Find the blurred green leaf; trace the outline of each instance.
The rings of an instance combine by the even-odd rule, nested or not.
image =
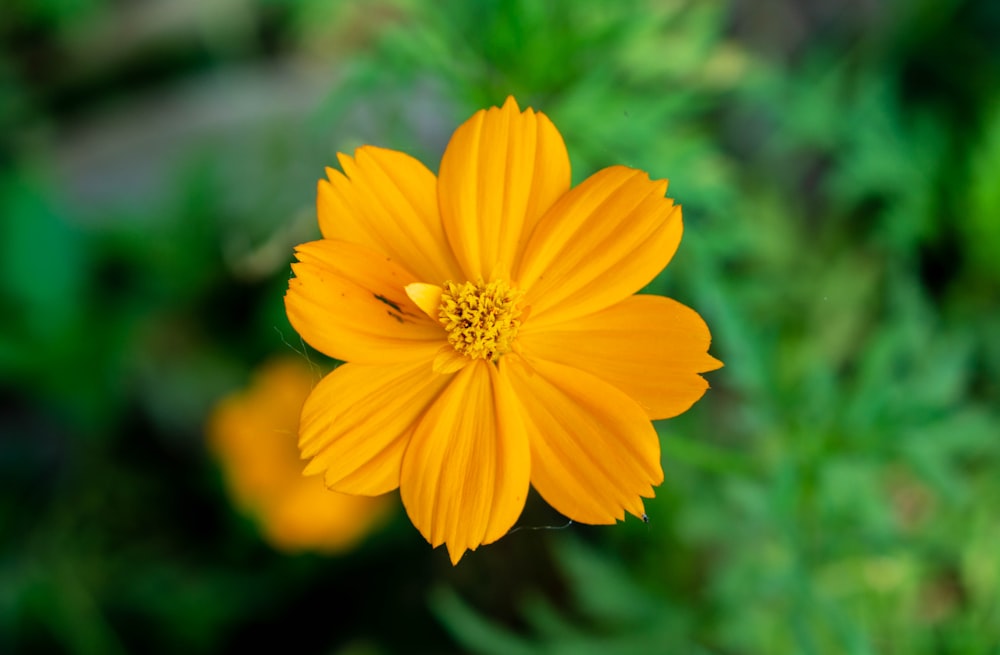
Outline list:
[[[429,602],[432,608],[452,634],[465,648],[486,654],[528,655],[537,652],[527,641],[521,639],[505,628],[494,624],[481,616],[471,608],[453,591],[440,588],[433,592]]]
[[[994,283],[1000,281],[1000,258],[996,257],[1000,249],[1000,99],[996,99],[983,133],[978,135],[971,155],[969,177],[965,195],[967,206],[958,225],[972,264],[976,269],[990,276]]]

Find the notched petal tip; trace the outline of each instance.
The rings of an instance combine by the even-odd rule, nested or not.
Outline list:
[[[502,111],[517,113],[522,113],[519,104],[513,95],[508,95],[501,107],[498,108]],[[534,114],[534,112],[529,106],[522,112],[526,114]]]
[[[640,406],[621,391],[582,370],[540,360],[535,363],[536,374],[529,378],[516,368],[509,368],[528,428],[532,450],[531,484],[552,507],[574,521],[589,524],[611,524],[624,519],[626,512],[639,516],[644,512],[641,497],[652,497],[654,485],[663,480],[659,440],[647,416]]]
[[[442,158],[438,178],[438,200],[447,237],[467,279],[488,278],[498,262],[513,267],[529,235],[540,218],[570,187],[570,165],[564,142],[554,125],[542,114],[529,109],[522,111],[512,95],[501,105],[479,110],[455,131]]]
[[[646,172],[623,166],[612,166],[599,171],[565,194],[543,216],[525,246],[524,255],[512,274],[519,287],[525,291],[525,301],[535,305],[535,321],[544,316],[543,322],[559,322],[598,311],[633,294],[655,277],[669,261],[680,242],[682,230],[678,208],[665,194],[666,180],[651,180]]]
[[[464,555],[467,550],[475,550],[473,549],[467,549],[463,547],[456,547],[446,543],[446,546],[452,566],[456,566]]]
[[[353,151],[353,155],[337,152],[337,159],[341,170],[326,167],[327,179],[319,181],[317,192],[317,212],[320,228],[325,238],[338,239],[361,244],[391,256],[417,275],[418,279],[443,280],[456,273],[458,268],[443,232],[437,205],[436,176],[418,160],[403,152],[364,144]]]
[[[541,359],[585,370],[623,391],[640,404],[652,419],[670,418],[686,411],[703,395],[708,386],[707,380],[699,374],[721,367],[721,363],[708,353],[711,337],[707,324],[695,310],[669,298],[639,294],[587,317],[541,330],[525,330],[518,336],[525,351]]]
[[[703,361],[701,370],[697,371],[700,373],[705,373],[717,370],[722,368],[726,365],[722,361],[711,355],[706,353]]]
[[[424,415],[407,447],[400,473],[401,499],[412,522],[433,547],[446,543],[452,562],[457,562],[465,551],[497,540],[507,533],[521,513],[530,484],[530,448],[523,424],[516,419],[516,401],[507,381],[490,364],[480,361],[468,365],[450,379],[450,383]]]

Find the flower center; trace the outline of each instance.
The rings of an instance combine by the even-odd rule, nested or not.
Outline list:
[[[480,280],[476,283],[468,282],[460,284],[449,281],[444,284],[439,310],[439,317],[448,335],[448,339],[456,351],[472,359],[484,359],[495,362],[502,355],[510,351],[520,325],[521,308],[517,305],[523,294],[501,279],[486,283]]]

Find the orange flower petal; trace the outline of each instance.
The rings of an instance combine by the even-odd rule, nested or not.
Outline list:
[[[282,550],[292,552],[315,549],[327,553],[345,552],[355,546],[376,527],[384,521],[394,504],[392,496],[368,497],[336,493],[325,488],[320,478],[303,478],[299,476],[297,484],[276,500],[267,513],[264,528],[269,540]]]
[[[442,287],[435,285],[424,283],[414,283],[406,286],[404,290],[413,302],[429,317],[434,321],[440,321],[438,312],[443,291]]]
[[[507,367],[526,422],[531,446],[531,482],[544,499],[558,511],[574,521],[592,524],[607,524],[623,519],[625,510],[637,516],[643,515],[642,497],[653,497],[653,486],[663,481],[659,440],[645,411],[622,391],[579,369],[542,360],[532,361],[533,374],[523,367]]]
[[[529,356],[578,368],[616,386],[638,402],[646,411],[649,419],[669,418],[687,410],[702,396],[709,385],[700,373],[720,368],[723,364],[707,353],[711,338],[707,325],[695,311],[671,299],[649,295],[637,295],[595,314],[539,330],[528,323],[520,334],[520,342]]]
[[[459,275],[459,268],[446,239],[438,211],[435,176],[419,161],[402,152],[365,145],[355,151],[354,157],[338,154],[343,173],[330,168],[326,169],[329,180],[321,180],[318,185],[317,209],[320,228],[325,238],[342,240],[363,245],[390,257],[415,274],[420,281],[440,283]]]
[[[376,527],[394,505],[393,498],[385,496],[374,498],[329,492],[320,477],[304,477],[296,441],[302,407],[316,380],[316,372],[300,357],[281,357],[259,367],[249,387],[224,399],[213,412],[208,427],[208,441],[218,455],[229,491],[237,505],[257,523],[269,542],[279,549],[292,552],[308,550],[339,552],[350,548]]]
[[[302,412],[299,445],[303,458],[312,458],[305,471],[307,475],[325,471],[326,486],[336,491],[355,494],[376,495],[395,489],[399,485],[400,465],[408,440],[419,420],[447,385],[450,377],[432,373],[429,360],[397,366],[371,366],[344,364],[325,377],[308,397]]]
[[[439,171],[438,198],[446,233],[467,280],[490,280],[497,268],[511,270],[519,253],[538,220],[570,186],[570,165],[565,145],[559,132],[546,116],[529,109],[522,113],[514,99],[510,96],[502,107],[479,111],[456,130],[445,151]]]
[[[207,427],[209,445],[219,457],[223,465],[228,487],[238,506],[246,512],[257,514],[274,499],[282,496],[290,485],[301,480],[301,464],[295,444],[299,417],[303,402],[315,383],[316,376],[300,358],[284,357],[268,362],[256,371],[249,386],[222,399],[211,414]]]
[[[664,196],[667,186],[665,180],[651,181],[645,172],[616,165],[598,172],[570,191],[542,218],[527,244],[521,264],[514,274],[515,283],[525,291],[525,304],[532,307],[531,321],[537,324],[556,322],[598,311],[624,299],[652,280],[667,264],[678,247],[682,232],[681,208]]]
[[[523,508],[529,487],[530,465],[529,446],[509,383],[491,363],[477,361],[463,368],[422,420],[411,439],[403,460],[400,484],[402,501],[413,523],[434,547],[446,543],[452,563],[457,563],[465,551],[496,540],[508,532]]]
[[[369,364],[398,363],[422,358],[429,362],[446,339],[442,326],[432,320],[410,300],[403,287],[415,280],[413,275],[390,258],[362,246],[341,241],[321,240],[297,246],[296,252],[299,262],[292,265],[295,276],[290,282],[285,298],[287,314],[293,327],[313,347],[336,359]]]

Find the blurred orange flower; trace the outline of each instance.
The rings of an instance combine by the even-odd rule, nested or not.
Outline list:
[[[255,520],[268,541],[278,549],[291,552],[309,550],[332,553],[350,549],[383,520],[393,503],[389,497],[368,498],[338,493],[326,488],[320,476],[303,477],[303,464],[296,443],[300,411],[314,384],[315,374],[301,360],[288,357],[270,361],[259,369],[248,389],[231,395],[220,402],[208,421],[208,440],[221,465],[228,490],[236,506]]]
[[[446,543],[453,564],[467,551],[506,535],[521,513],[530,484],[557,510],[575,521],[601,525],[644,512],[642,500],[663,480],[659,441],[650,420],[678,415],[698,400],[709,386],[699,374],[722,366],[708,352],[710,332],[698,313],[669,298],[635,294],[670,261],[682,237],[681,209],[665,196],[667,182],[623,166],[607,167],[570,189],[570,162],[561,135],[544,114],[521,110],[510,97],[502,107],[479,111],[456,130],[447,147],[437,176],[405,153],[368,146],[338,157],[344,173],[328,169],[328,180],[319,183],[318,218],[324,239],[299,246],[285,302],[289,319],[301,336],[318,350],[346,362],[318,384],[303,408],[300,445],[310,473],[325,471],[327,485],[341,492],[375,495],[398,488],[411,521],[434,547]]]

